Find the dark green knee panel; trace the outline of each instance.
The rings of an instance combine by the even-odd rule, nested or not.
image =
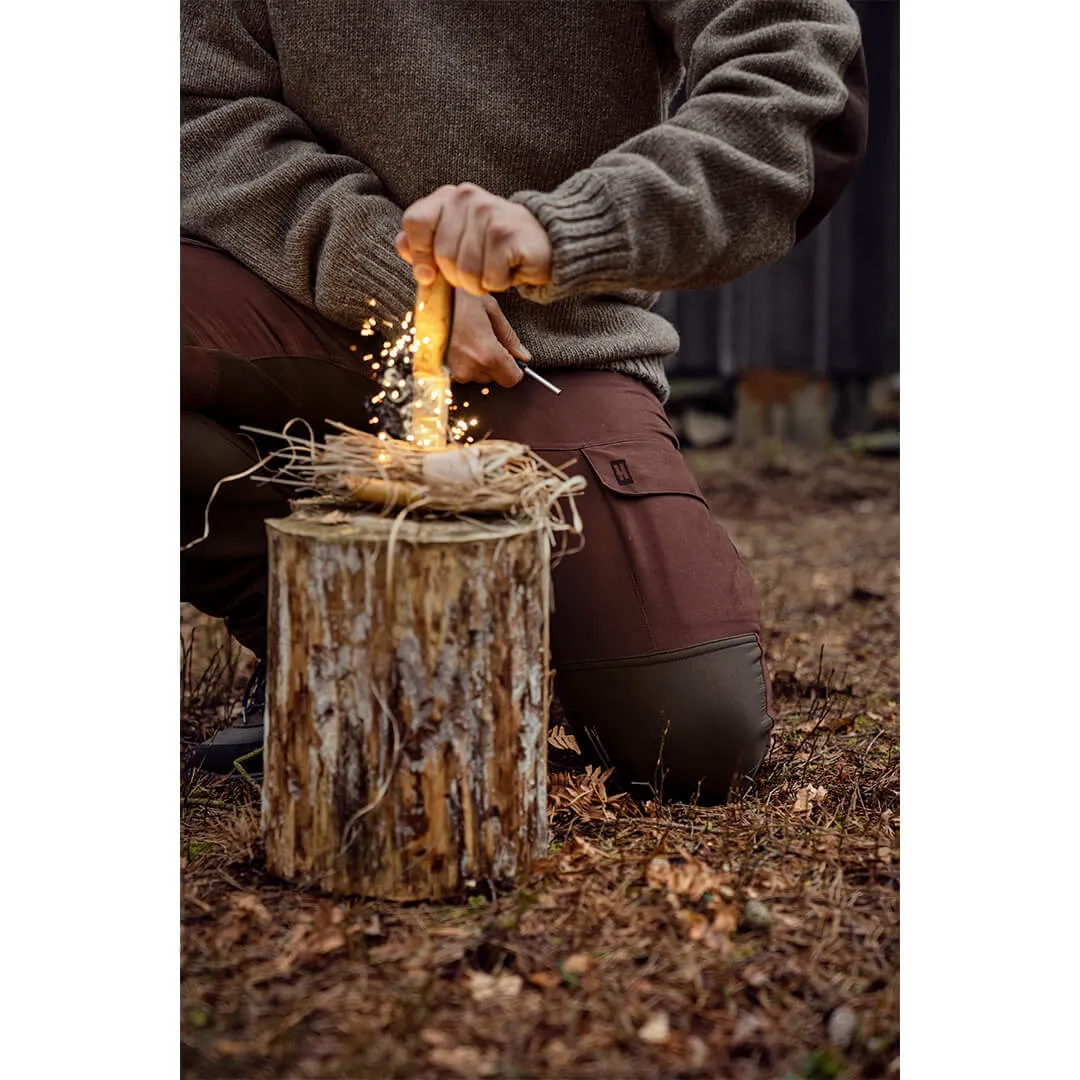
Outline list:
[[[557,674],[558,693],[566,715],[586,756],[614,766],[620,779],[637,797],[649,798],[662,777],[663,798],[684,801],[696,797],[701,804],[724,803],[734,778],[754,774],[767,752],[771,728],[760,642],[750,634],[665,653],[621,660],[564,665]]]

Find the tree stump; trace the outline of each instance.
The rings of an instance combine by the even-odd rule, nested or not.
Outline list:
[[[550,688],[548,653],[550,546],[545,530],[533,524],[476,525],[454,520],[423,521],[337,513],[332,524],[298,514],[267,522],[270,563],[267,706],[262,818],[268,868],[286,879],[318,885],[331,892],[399,900],[435,898],[462,891],[476,881],[511,882],[547,847],[547,725]]]

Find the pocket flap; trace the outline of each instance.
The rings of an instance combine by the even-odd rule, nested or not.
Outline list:
[[[676,446],[668,440],[655,439],[633,439],[582,448],[582,452],[600,483],[614,493],[627,496],[641,496],[665,494],[680,494],[693,497],[707,504],[701,490]]]

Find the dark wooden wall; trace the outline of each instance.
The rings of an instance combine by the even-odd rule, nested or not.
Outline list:
[[[668,369],[672,378],[733,377],[750,368],[767,368],[838,377],[871,378],[899,371],[899,0],[854,0],[862,26],[870,86],[869,142],[866,157],[851,186],[825,221],[786,258],[724,288],[663,294],[657,309],[674,322],[682,337],[680,352]]]

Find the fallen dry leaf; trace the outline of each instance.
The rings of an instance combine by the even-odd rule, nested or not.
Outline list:
[[[347,943],[347,937],[345,931],[339,927],[330,927],[319,933],[314,934],[307,945],[307,952],[312,955],[327,955],[345,947]]]
[[[273,920],[268,910],[256,894],[251,893],[233,894],[229,901],[231,906],[236,910],[250,914],[260,925],[269,926]]]
[[[689,856],[679,856],[673,859],[664,857],[654,857],[647,866],[646,881],[651,888],[665,891],[673,898],[684,898],[696,904],[708,893],[720,895],[733,895],[729,883],[730,874],[715,871],[696,858]]]
[[[799,789],[797,793],[793,812],[802,813],[808,812],[813,804],[824,802],[828,790],[824,787],[811,786]]]
[[[455,1072],[471,1080],[476,1077],[490,1077],[496,1073],[496,1058],[494,1054],[482,1055],[476,1048],[461,1046],[451,1047],[439,1046],[433,1048],[428,1055],[429,1062]]]
[[[530,983],[544,990],[551,990],[561,985],[563,981],[563,977],[560,972],[550,971],[534,972],[526,976]]]
[[[572,1062],[574,1058],[573,1053],[567,1045],[559,1040],[553,1040],[545,1046],[543,1053],[549,1064],[556,1068],[564,1068]]]
[[[748,964],[742,973],[743,980],[750,986],[754,988],[759,988],[765,985],[768,981],[768,977],[763,969],[753,964]]]
[[[691,941],[699,942],[703,939],[709,928],[709,920],[701,913],[690,910],[679,911],[678,920],[688,925],[688,935]]]
[[[691,1034],[686,1037],[684,1044],[684,1055],[689,1066],[694,1069],[700,1069],[705,1066],[709,1058],[709,1048],[703,1039],[696,1035]]]
[[[753,1012],[741,1015],[736,1022],[731,1038],[731,1045],[735,1047],[744,1046],[756,1042],[761,1033],[765,1031],[769,1026],[766,1020],[756,1013]]]
[[[549,779],[549,802],[551,815],[576,817],[586,821],[614,821],[618,813],[632,812],[630,806],[624,804],[626,792],[608,795],[606,784],[614,770],[610,768],[602,771],[590,764],[586,766],[584,773],[555,773]]]
[[[665,891],[669,904],[676,910],[678,921],[686,926],[690,940],[701,943],[711,949],[726,950],[730,944],[729,938],[737,926],[737,920],[733,906],[728,902],[734,895],[727,869],[721,872],[714,871],[698,859],[684,854],[674,858],[654,857],[646,869],[646,882],[652,888]],[[684,902],[697,907],[683,907]],[[705,911],[699,908],[704,903]]]
[[[508,1000],[519,995],[523,986],[523,978],[517,974],[504,973],[494,976],[484,972],[472,971],[466,975],[468,988],[474,1001],[483,1002],[494,1000]]]
[[[668,1014],[664,1012],[654,1012],[638,1031],[638,1037],[643,1041],[650,1044],[659,1044],[665,1042],[670,1034],[670,1026]]]
[[[548,738],[548,744],[557,749],[569,750],[580,754],[580,748],[574,735],[568,731],[561,725],[554,725],[549,729]]]
[[[562,968],[565,973],[575,975],[579,975],[584,974],[589,971],[594,967],[595,963],[594,959],[586,954],[582,953],[578,953],[570,956],[562,963]]]
[[[725,908],[716,912],[712,919],[698,912],[687,910],[679,911],[678,920],[689,927],[688,935],[691,941],[698,942],[711,949],[725,949],[729,944],[730,934],[734,931],[736,924],[734,914]]]

